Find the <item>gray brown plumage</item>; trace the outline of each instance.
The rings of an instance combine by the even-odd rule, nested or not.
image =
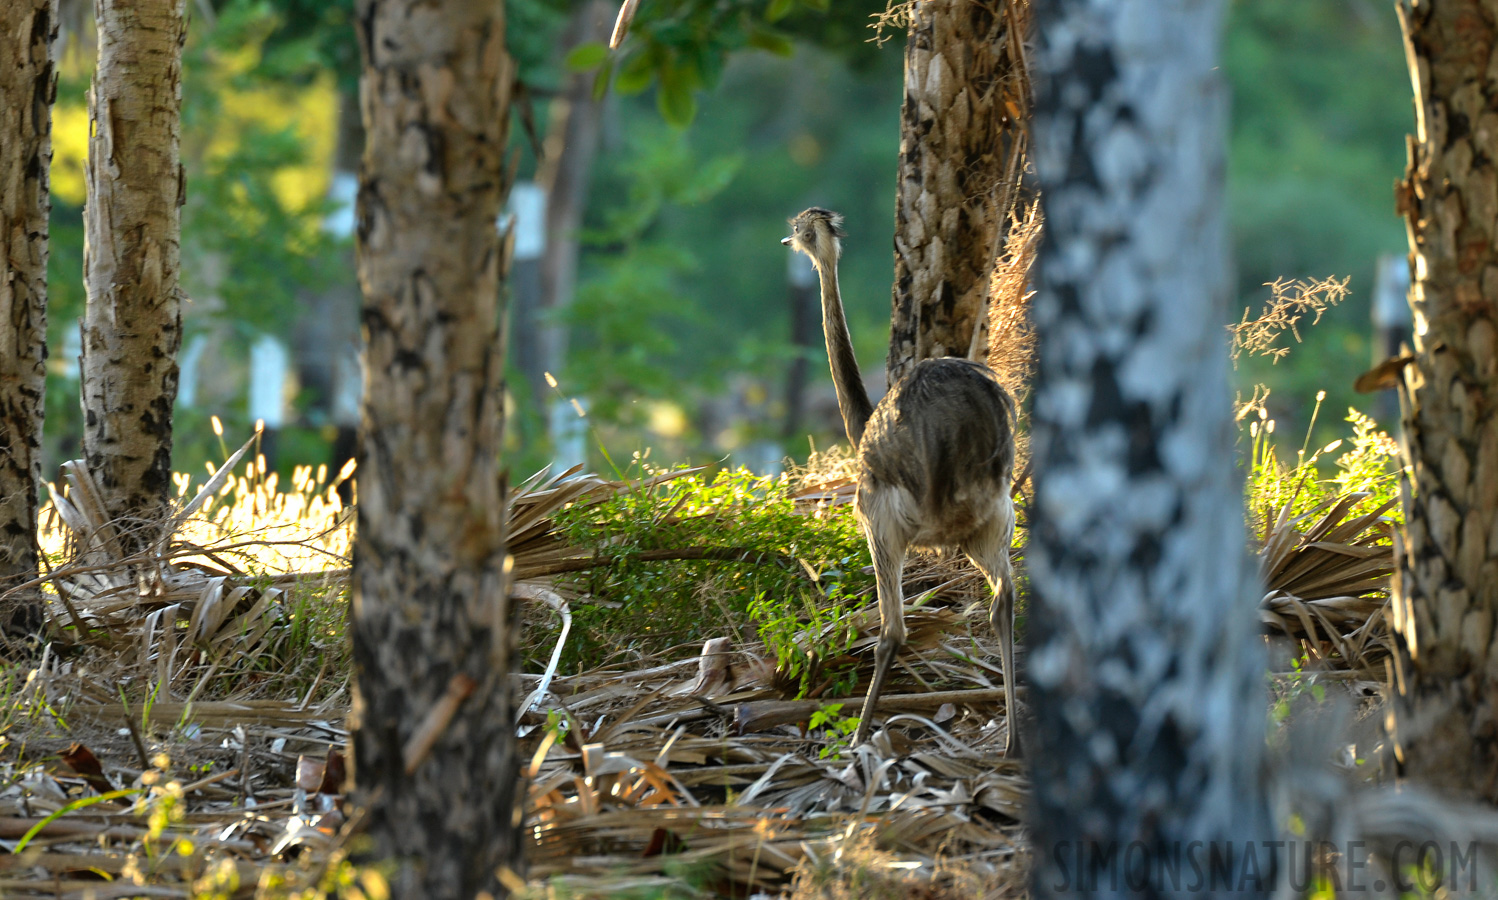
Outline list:
[[[873,407],[858,373],[838,286],[837,264],[841,249],[841,216],[824,209],[811,207],[792,220],[792,233],[782,242],[811,257],[821,278],[824,329],[830,365],[846,431],[857,452],[859,476],[855,504],[856,516],[869,541],[874,562],[881,619],[875,671],[854,740],[867,740],[877,699],[894,656],[906,639],[901,578],[905,555],[910,546],[957,549],[966,554],[989,582],[995,594],[990,620],[999,638],[1009,730],[1006,751],[1012,755],[1018,748],[1015,722],[1013,644],[1014,581],[1009,554],[1015,518],[1010,497],[1015,452],[1013,400],[986,366],[966,359],[948,358],[922,360]]]

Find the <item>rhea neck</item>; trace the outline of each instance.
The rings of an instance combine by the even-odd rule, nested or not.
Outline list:
[[[860,374],[840,296],[837,268],[837,255],[835,251],[811,256],[820,276],[823,327],[828,355],[839,408],[850,443],[856,450],[872,412],[872,405]]]

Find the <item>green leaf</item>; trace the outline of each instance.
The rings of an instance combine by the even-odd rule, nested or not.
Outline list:
[[[742,167],[744,160],[743,154],[729,154],[709,160],[699,167],[673,194],[673,199],[681,203],[693,205],[703,203],[719,193],[729,185]]]
[[[668,124],[678,128],[684,128],[689,125],[695,116],[696,108],[696,100],[693,90],[684,86],[684,82],[676,82],[670,86],[662,82],[657,94],[658,109]]]
[[[615,83],[615,88],[621,95],[631,95],[641,92],[650,85],[656,74],[654,61],[651,52],[630,57],[620,68]]]
[[[787,57],[791,56],[794,48],[792,42],[784,36],[769,30],[755,29],[748,34],[747,41],[749,46],[765,50],[778,56]]]
[[[784,17],[792,10],[795,0],[771,0],[765,15],[766,21],[771,22],[777,21]]]
[[[595,101],[601,101],[607,93],[614,67],[614,61],[610,58],[605,61],[596,74],[592,88],[592,96]]]
[[[602,64],[608,57],[609,50],[605,44],[598,42],[587,42],[578,45],[569,52],[565,59],[565,65],[570,71],[579,72],[590,70]]]
[[[680,63],[668,59],[659,71],[660,84],[657,94],[657,104],[663,118],[671,125],[678,128],[685,128],[694,118],[696,110],[695,90],[700,84],[700,76],[695,66]]]
[[[807,7],[818,12],[827,12],[830,8],[830,0],[800,0]]]

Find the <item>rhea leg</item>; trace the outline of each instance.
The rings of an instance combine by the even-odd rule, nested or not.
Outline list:
[[[990,614],[990,621],[999,642],[1004,683],[1005,711],[1008,727],[1005,755],[1010,757],[1019,756],[1018,715],[1015,699],[1016,676],[1013,645],[1015,600],[1016,592],[1009,550],[1012,543],[1014,524],[1013,508],[1006,489],[999,503],[999,514],[994,525],[964,547],[968,557],[984,575],[994,593]]]
[[[855,745],[864,743],[870,734],[876,703],[894,657],[906,640],[907,632],[903,616],[902,573],[907,544],[903,534],[897,534],[886,525],[883,529],[878,522],[865,522],[874,564],[880,619],[880,636],[877,644],[874,675],[863,706],[854,740]]]

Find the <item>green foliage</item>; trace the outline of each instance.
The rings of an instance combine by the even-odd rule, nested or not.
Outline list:
[[[271,4],[257,0],[234,0],[222,6],[213,24],[195,20],[183,57],[182,156],[188,179],[187,201],[183,210],[183,281],[190,296],[215,295],[223,300],[222,315],[232,322],[248,324],[250,332],[286,333],[296,316],[298,292],[324,289],[330,282],[328,261],[336,244],[320,226],[329,208],[322,199],[294,208],[276,188],[276,176],[288,168],[308,162],[306,140],[293,128],[272,129],[249,123],[228,141],[224,141],[224,99],[229,90],[264,86],[283,73],[252,68],[246,71],[232,60],[235,55],[260,52],[279,23]],[[218,152],[214,146],[226,143],[230,149]]]
[[[1315,413],[1325,398],[1325,392],[1319,393],[1303,445],[1296,451],[1293,464],[1282,459],[1275,442],[1275,421],[1262,406],[1255,407],[1256,412],[1248,417],[1249,457],[1246,489],[1249,514],[1263,518],[1277,516],[1284,503],[1291,503],[1291,516],[1297,516],[1354,491],[1370,493],[1363,506],[1376,506],[1397,496],[1399,471],[1397,444],[1369,416],[1349,407],[1345,421],[1351,426],[1352,436],[1336,439],[1314,451],[1309,444],[1315,427]],[[1397,503],[1389,512],[1396,520],[1402,513]]]
[[[813,679],[831,678],[831,695],[843,694],[855,687],[857,674],[849,662],[838,671],[829,671],[824,661],[835,660],[848,652],[857,636],[851,617],[865,598],[847,593],[841,570],[832,570],[821,574],[818,583],[825,586],[825,596],[803,595],[801,605],[786,602],[785,598],[760,596],[750,603],[747,610],[750,617],[758,625],[759,637],[773,654],[781,671],[797,682],[798,696],[804,696],[818,686]]]
[[[600,212],[602,221],[584,232],[583,239],[590,252],[584,279],[567,314],[573,344],[564,380],[569,393],[580,393],[590,401],[590,414],[605,421],[639,425],[643,411],[636,402],[642,398],[688,400],[683,381],[665,362],[678,352],[677,336],[685,326],[702,322],[703,312],[680,290],[680,278],[700,265],[688,243],[661,239],[658,224],[667,211],[702,204],[717,195],[731,182],[742,163],[742,156],[728,152],[705,160],[699,159],[684,136],[659,134],[634,140],[624,166],[606,182],[605,191],[621,200]],[[695,378],[698,387],[712,384],[712,369]]]
[[[273,91],[288,91],[294,82],[287,44],[275,50],[267,43],[282,22],[276,5],[260,0],[228,0],[217,5],[214,16],[192,15],[183,58],[181,155],[186,175],[186,201],[182,210],[182,287],[192,303],[183,312],[189,332],[218,321],[246,336],[262,333],[285,335],[291,330],[302,294],[353,276],[344,263],[344,247],[321,230],[321,222],[328,209],[321,199],[296,204],[277,189],[277,180],[290,167],[304,166],[310,160],[307,140],[293,128],[269,128],[251,116],[227,115],[233,93],[269,87]],[[82,207],[58,201],[53,207],[49,267],[49,338],[54,359],[48,378],[47,446],[54,459],[76,455],[82,424],[77,395],[77,360],[58,351],[84,313]],[[89,76],[87,69],[72,73],[59,87],[59,103],[79,104]],[[189,438],[178,443],[177,468],[195,468],[207,457],[193,451]],[[242,409],[217,411],[234,420],[246,417]]]
[[[1406,252],[1403,224],[1394,214],[1391,188],[1405,165],[1405,134],[1412,130],[1411,91],[1395,15],[1389,6],[1364,0],[1312,4],[1299,0],[1234,0],[1229,11],[1222,63],[1232,91],[1228,181],[1230,215],[1241,305],[1256,305],[1266,282],[1328,272],[1351,274],[1352,300],[1327,314],[1324,324],[1307,335],[1305,349],[1276,367],[1267,360],[1247,360],[1241,375],[1244,384],[1267,383],[1284,402],[1276,412],[1305,422],[1309,397],[1325,387],[1336,409],[1353,404],[1352,377],[1371,363],[1368,309],[1378,255]],[[1328,384],[1327,372],[1348,373]]]
[[[827,12],[828,0],[754,0],[659,0],[641,5],[630,30],[630,38],[614,58],[604,59],[591,50],[587,54],[615,75],[615,89],[624,94],[639,93],[655,84],[657,107],[663,119],[677,128],[685,128],[696,116],[698,92],[714,89],[721,78],[726,58],[732,51],[752,47],[783,54],[789,50],[789,40],[769,27],[799,8],[817,12]]]
[[[872,578],[860,571],[869,564],[867,546],[845,506],[812,516],[795,512],[787,479],[762,479],[741,470],[720,472],[715,478],[688,476],[619,493],[599,505],[566,509],[558,518],[558,529],[565,541],[617,559],[578,575],[575,585],[588,599],[573,608],[574,626],[563,660],[564,671],[590,667],[611,659],[634,658],[726,635],[743,647],[759,636],[743,632],[741,622],[758,621],[762,632],[785,655],[780,662],[793,667],[806,653],[786,637],[796,629],[827,621],[854,596],[872,590]],[[686,559],[645,560],[642,553],[672,551],[711,550],[758,561]],[[549,643],[540,641],[536,654],[549,652]],[[655,474],[641,466],[638,476]]]
[[[846,703],[833,703],[826,705],[812,714],[808,721],[808,732],[822,731],[828,742],[819,752],[819,758],[840,758],[850,744],[860,722],[860,716],[842,716],[841,712]]]

